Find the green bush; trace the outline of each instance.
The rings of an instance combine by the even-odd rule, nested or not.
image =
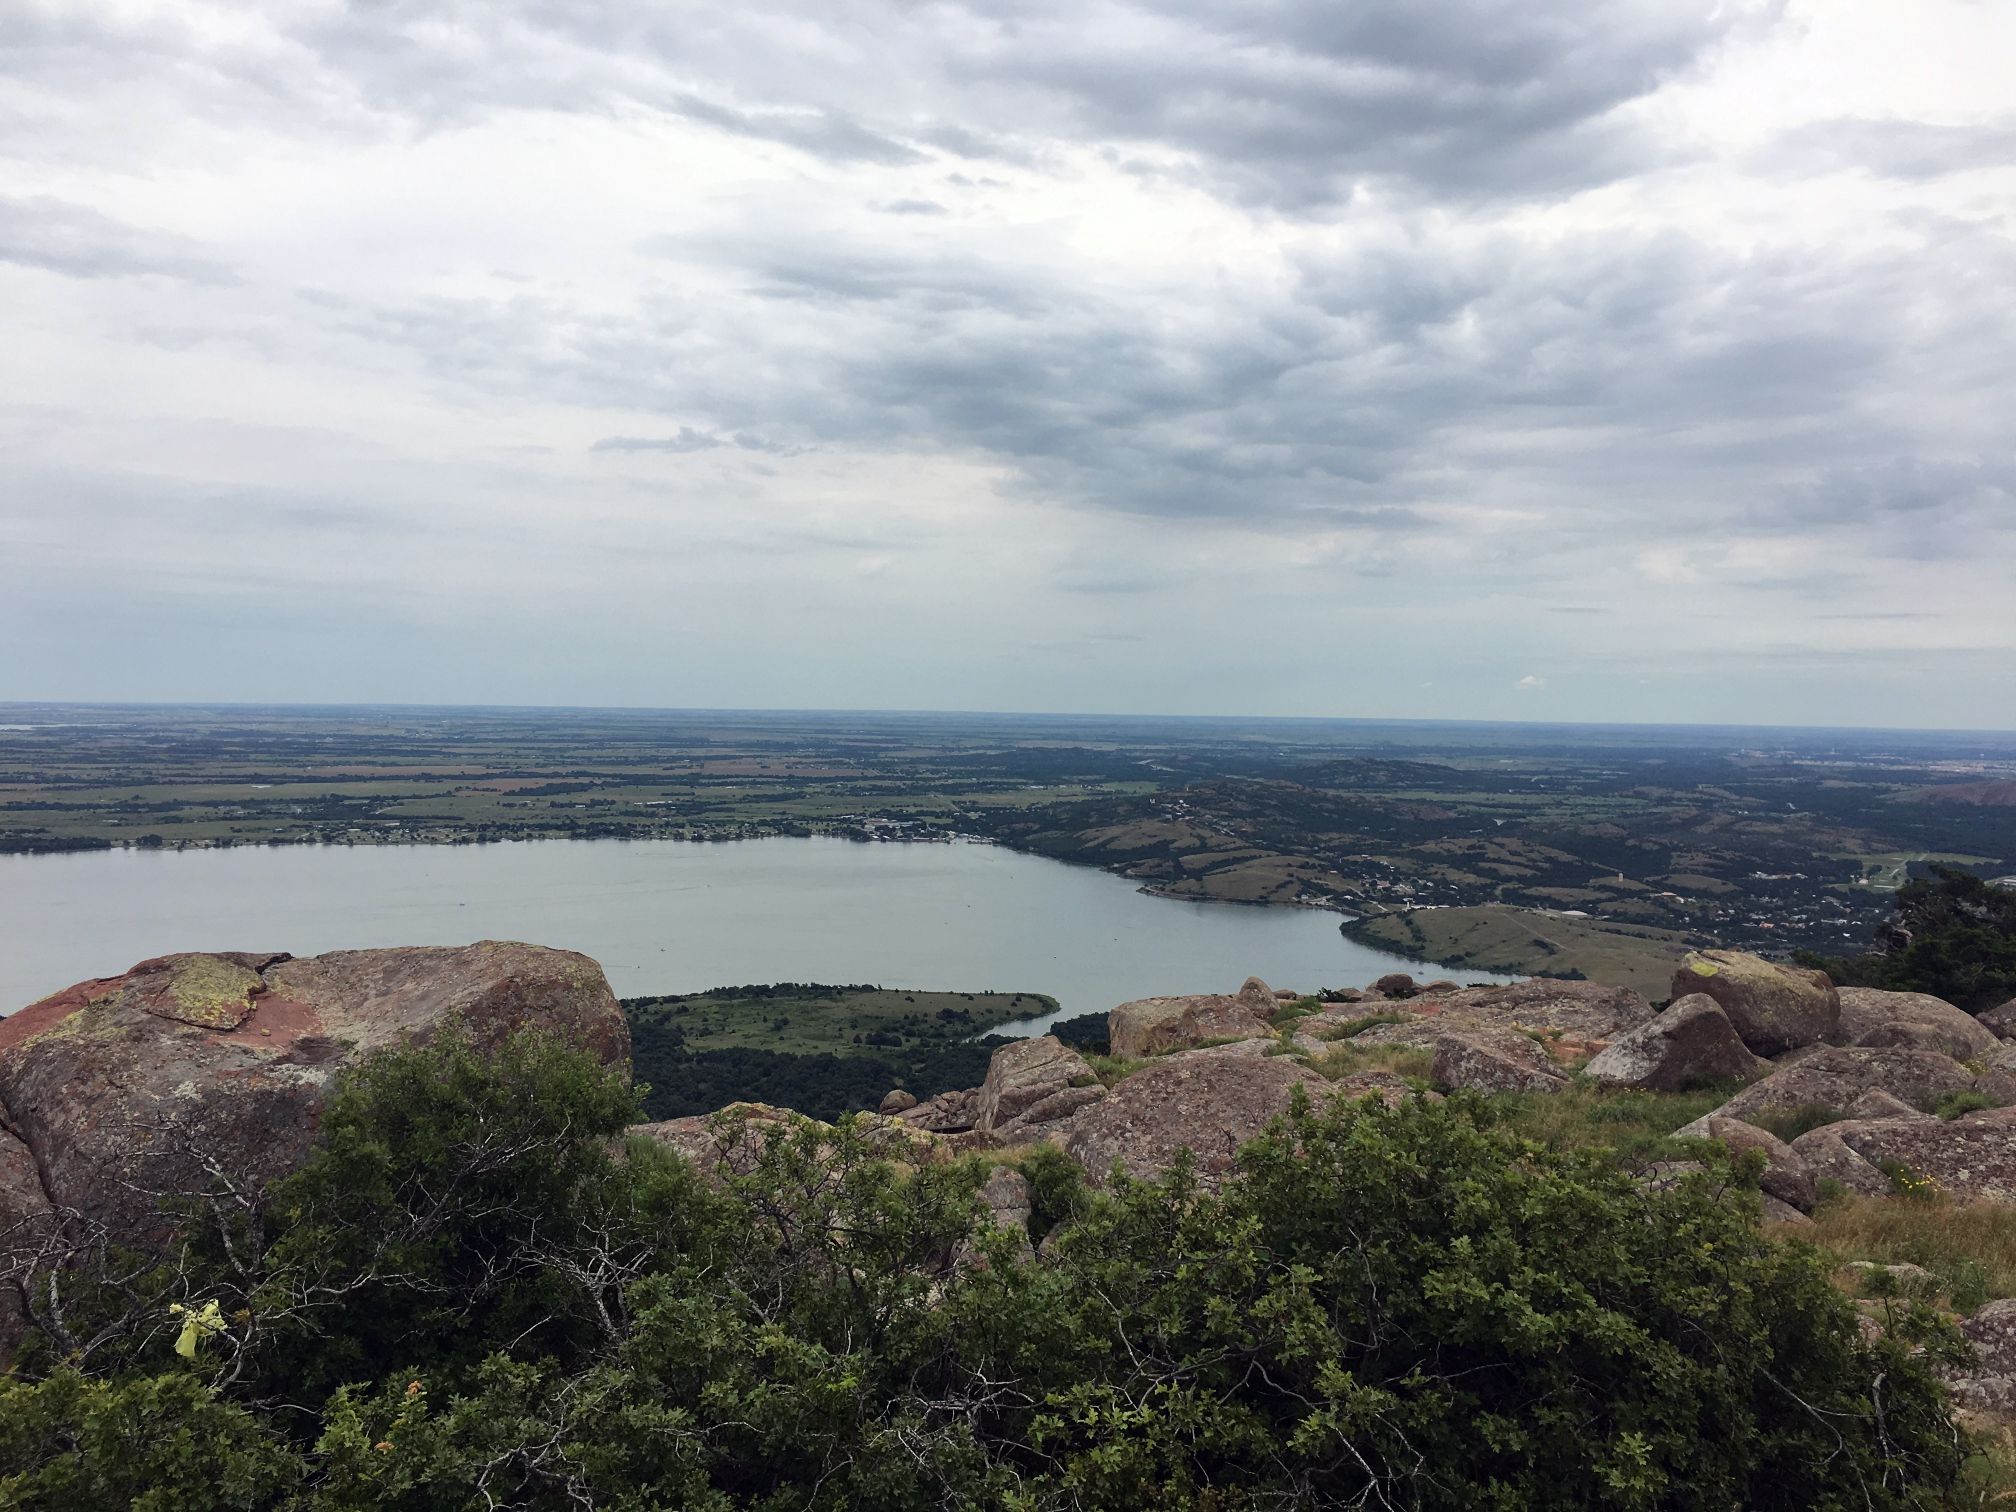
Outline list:
[[[1095,1193],[1055,1150],[1022,1154],[1044,1250],[978,1221],[985,1160],[894,1165],[867,1125],[747,1127],[733,1171],[702,1176],[658,1145],[616,1138],[633,1107],[621,1079],[555,1042],[523,1037],[489,1058],[459,1041],[381,1055],[345,1080],[316,1155],[224,1242],[190,1237],[148,1296],[219,1303],[223,1327],[183,1360],[155,1319],[127,1353],[0,1385],[0,1507],[487,1508],[915,1509],[1602,1508],[1941,1508],[1967,1453],[1931,1371],[1955,1341],[1923,1308],[1869,1342],[1814,1251],[1761,1237],[1754,1204],[1721,1173],[1651,1194],[1606,1154],[1552,1151],[1507,1129],[1481,1101],[1300,1105],[1244,1151],[1220,1191],[1203,1189],[1189,1169]]]
[[[1999,1105],[1995,1099],[1980,1091],[1971,1089],[1959,1089],[1942,1094],[1935,1101],[1931,1111],[1942,1119],[1953,1120],[1969,1113],[1995,1108]]]

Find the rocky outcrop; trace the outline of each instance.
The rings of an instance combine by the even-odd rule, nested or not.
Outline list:
[[[1565,1046],[1599,1046],[1654,1018],[1650,1003],[1633,991],[1593,983],[1534,979],[1510,985],[1464,988],[1431,996],[1421,995],[1401,1003],[1369,1005],[1379,1011],[1409,1014],[1404,1022],[1372,1027],[1356,1038],[1364,1044],[1393,1043],[1431,1044],[1438,1032],[1460,1027],[1489,1027],[1528,1030],[1558,1036]]]
[[[1886,1196],[1894,1191],[1888,1176],[1843,1141],[1841,1131],[1848,1125],[1837,1123],[1812,1130],[1791,1141],[1791,1147],[1818,1181],[1832,1181],[1851,1193],[1867,1196]]]
[[[1371,990],[1386,997],[1403,999],[1412,997],[1415,991],[1415,982],[1411,975],[1404,973],[1390,973],[1381,977],[1371,984]]]
[[[1973,1411],[2003,1418],[2016,1417],[2016,1298],[1989,1302],[1957,1324],[1962,1337],[1975,1349],[1976,1360],[1955,1375],[1951,1383],[1957,1405]]]
[[[1709,995],[1723,1010],[1747,1046],[1758,1055],[1774,1055],[1809,1044],[1836,1040],[1840,1008],[1837,991],[1824,973],[1781,965],[1741,951],[1709,950],[1688,953],[1674,974],[1671,997],[1676,1001],[1699,992]]]
[[[1416,1097],[1424,1097],[1431,1101],[1441,1101],[1440,1095],[1432,1092],[1419,1092],[1403,1077],[1395,1072],[1378,1069],[1368,1069],[1346,1074],[1331,1084],[1330,1092],[1333,1097],[1356,1101],[1374,1098],[1390,1109]]]
[[[1120,1005],[1108,1015],[1108,1032],[1112,1055],[1125,1058],[1142,1058],[1211,1041],[1272,1036],[1271,1018],[1277,1006],[1272,991],[1252,977],[1237,995],[1209,994],[1142,999]]]
[[[891,1090],[882,1100],[877,1110],[881,1115],[890,1116],[905,1112],[916,1107],[919,1101],[915,1095],[899,1088]]]
[[[1487,1092],[1557,1092],[1569,1079],[1545,1049],[1531,1037],[1510,1029],[1480,1026],[1447,1032],[1436,1040],[1430,1078],[1439,1086],[1455,1090]]]
[[[1944,1054],[1925,1050],[1828,1048],[1800,1058],[1733,1096],[1714,1112],[1739,1119],[1765,1110],[1822,1107],[1845,1110],[1865,1092],[1879,1090],[1915,1107],[1927,1107],[1945,1093],[1974,1089],[1976,1074]]]
[[[2016,1040],[2016,998],[1976,1015],[1977,1022],[2005,1041]]]
[[[665,1145],[689,1161],[702,1173],[717,1179],[750,1174],[756,1168],[762,1153],[772,1139],[816,1122],[789,1110],[762,1103],[737,1102],[710,1114],[689,1116],[633,1126],[629,1134]]]
[[[978,1133],[1001,1145],[1042,1137],[1054,1126],[1083,1108],[1104,1098],[1108,1093],[1084,1059],[1053,1036],[1043,1035],[1007,1044],[993,1052],[985,1079],[975,1098],[973,1127]]]
[[[1010,1166],[995,1166],[977,1194],[983,1209],[982,1224],[989,1229],[1004,1231],[1013,1236],[1015,1253],[1019,1261],[1034,1258],[1034,1249],[1029,1236],[1029,1227],[1033,1214],[1032,1192],[1028,1180]],[[954,1261],[955,1267],[984,1266],[988,1263],[976,1242],[970,1239],[959,1245]]]
[[[1879,1089],[1870,1089],[1856,1097],[1845,1109],[1847,1118],[1854,1120],[1868,1120],[1898,1117],[1913,1118],[1930,1116],[1890,1093]]]
[[[1328,1087],[1318,1075],[1284,1056],[1268,1056],[1240,1046],[1225,1046],[1226,1053],[1203,1051],[1167,1057],[1119,1081],[1105,1099],[1079,1112],[1062,1132],[1062,1148],[1096,1181],[1103,1181],[1116,1163],[1136,1177],[1152,1177],[1166,1170],[1182,1149],[1193,1151],[1200,1180],[1213,1185],[1230,1169],[1235,1152],[1289,1107],[1295,1087],[1305,1087],[1314,1098]]]
[[[1932,1118],[1845,1122],[1814,1133],[1833,1133],[1843,1146],[1881,1173],[1888,1168],[1913,1181],[1930,1181],[1943,1193],[1957,1199],[2016,1203],[2016,1108],[2002,1108],[1949,1119]],[[1885,1189],[1891,1188],[1886,1174]]]
[[[628,1028],[600,968],[586,956],[524,944],[484,942],[466,947],[343,951],[303,960],[272,952],[184,954],[144,961],[118,977],[83,982],[0,1021],[0,1117],[31,1158],[41,1197],[140,1242],[162,1230],[154,1193],[200,1190],[219,1178],[255,1189],[298,1164],[314,1135],[326,1094],[337,1073],[380,1046],[425,1040],[456,1019],[480,1046],[494,1045],[519,1026],[533,1025],[564,1035],[611,1064],[628,1064]],[[20,1154],[0,1152],[0,1194],[22,1189]],[[0,1232],[20,1221],[20,1201],[0,1196]]]
[[[1713,1139],[1738,1155],[1754,1150],[1760,1152],[1765,1160],[1759,1188],[1766,1194],[1803,1213],[1811,1212],[1817,1200],[1816,1176],[1804,1157],[1795,1148],[1766,1131],[1735,1119],[1711,1114],[1676,1132],[1675,1137]]]
[[[940,1093],[899,1111],[895,1116],[910,1127],[926,1132],[943,1135],[961,1134],[974,1129],[978,1089],[965,1089]]]
[[[1837,1038],[1841,1044],[1869,1048],[1895,1047],[1934,1050],[1963,1061],[1984,1055],[1999,1046],[1998,1037],[1977,1019],[1943,1000],[1924,994],[1851,987],[1838,989],[1840,1012]]]
[[[1759,1061],[1745,1046],[1721,1008],[1708,995],[1696,993],[1680,999],[1652,1019],[1627,1032],[1591,1059],[1584,1072],[1595,1080],[1617,1086],[1671,1092],[1719,1082],[1754,1080],[1760,1073]]]

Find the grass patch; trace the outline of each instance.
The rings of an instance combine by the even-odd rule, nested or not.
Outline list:
[[[2016,1296],[2016,1206],[1926,1199],[1906,1201],[1877,1197],[1845,1196],[1820,1204],[1811,1226],[1799,1225],[1795,1238],[1811,1243],[1838,1266],[1860,1260],[1886,1264],[1911,1263],[1930,1271],[1957,1311],[1970,1312],[1989,1300]]]
[[[1744,1116],[1744,1121],[1761,1128],[1788,1143],[1811,1130],[1844,1120],[1847,1116],[1844,1110],[1825,1104],[1803,1104],[1794,1107],[1756,1110]]]
[[[1968,1113],[1987,1110],[1999,1106],[1995,1099],[1977,1090],[1965,1089],[1947,1092],[1936,1099],[1931,1111],[1942,1119],[1951,1120],[1956,1119]]]
[[[1974,1435],[1972,1453],[1966,1462],[1963,1482],[1951,1503],[1954,1508],[1974,1512],[2003,1512],[2016,1507],[2016,1428],[1998,1426]]]
[[[1083,1057],[1101,1083],[1109,1089],[1128,1076],[1155,1063],[1154,1058],[1132,1058],[1103,1054],[1087,1054]]]
[[[1307,1064],[1325,1079],[1335,1081],[1354,1073],[1370,1070],[1390,1071],[1425,1087],[1428,1083],[1433,1057],[1431,1052],[1419,1047],[1400,1045],[1381,1045],[1359,1046],[1345,1042],[1331,1044],[1324,1052],[1311,1058]]]
[[[1315,1026],[1306,1031],[1314,1038],[1328,1042],[1348,1040],[1370,1029],[1381,1025],[1413,1022],[1413,1015],[1396,1012],[1379,1012],[1329,1025]]]
[[[1671,1139],[1673,1132],[1721,1105],[1731,1093],[1728,1087],[1709,1087],[1682,1093],[1664,1093],[1616,1088],[1578,1077],[1562,1090],[1544,1093],[1504,1093],[1487,1099],[1512,1130],[1554,1150],[1610,1149],[1629,1161],[1685,1154],[1684,1148]]]
[[[1320,1000],[1312,996],[1306,996],[1281,1005],[1271,1014],[1269,1022],[1277,1028],[1289,1027],[1300,1020],[1320,1011],[1323,1005]]]

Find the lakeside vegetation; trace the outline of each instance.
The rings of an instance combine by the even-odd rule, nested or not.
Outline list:
[[[201,1191],[181,1194],[182,1240],[166,1262],[139,1273],[108,1254],[97,1285],[71,1288],[64,1349],[45,1339],[0,1386],[0,1504],[151,1511],[632,1507],[751,1508],[1255,1509],[1279,1504],[1462,1508],[1986,1507],[2000,1471],[1952,1422],[1933,1367],[1956,1356],[1955,1337],[1933,1306],[1902,1298],[1872,1338],[1817,1250],[1763,1233],[1739,1166],[1649,1192],[1615,1158],[1524,1141],[1472,1100],[1300,1107],[1246,1150],[1222,1191],[1201,1190],[1187,1170],[1098,1191],[1054,1151],[1025,1154],[1043,1247],[989,1222],[977,1198],[987,1161],[893,1164],[862,1123],[802,1127],[767,1139],[740,1174],[708,1178],[657,1144],[618,1138],[640,1111],[622,1075],[536,1034],[485,1058],[451,1035],[428,1049],[381,1052],[343,1078],[309,1161],[248,1210]]]
[[[699,994],[624,999],[637,1078],[649,1087],[644,1106],[651,1117],[661,1119],[711,1112],[737,1100],[770,1103],[829,1120],[845,1112],[873,1110],[890,1090],[903,1087],[919,1095],[975,1085],[984,1077],[991,1051],[1003,1041],[987,1032],[1013,1020],[1055,1012],[1056,1000],[1037,993],[911,991],[878,987],[787,983],[713,989]]]

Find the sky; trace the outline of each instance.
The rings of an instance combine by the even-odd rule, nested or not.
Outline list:
[[[650,0],[8,0],[0,32],[0,699],[308,701],[1011,710],[2016,728],[2016,4],[1988,0],[1067,0],[654,3]]]

